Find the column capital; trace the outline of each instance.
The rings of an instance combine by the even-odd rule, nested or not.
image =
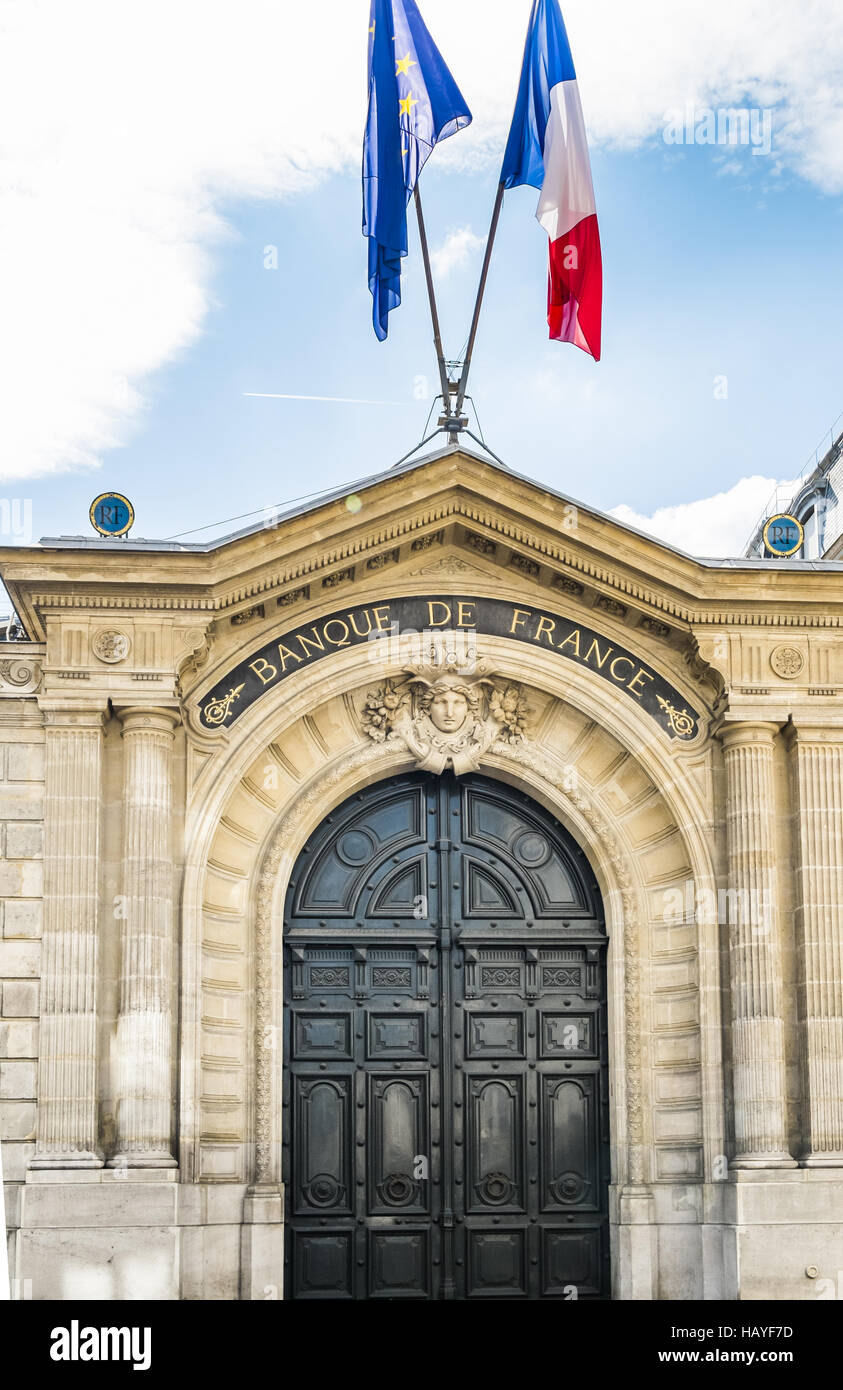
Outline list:
[[[779,722],[755,720],[725,720],[716,731],[725,749],[741,746],[771,746],[781,730]]]
[[[843,724],[824,724],[799,720],[788,724],[783,731],[783,735],[786,745],[789,749],[799,745],[814,744],[843,747]]]
[[[157,705],[114,705],[114,714],[121,722],[123,735],[129,732],[162,732],[172,734],[181,720],[181,713],[177,706],[168,707]]]
[[[39,700],[39,706],[44,716],[46,728],[90,729],[99,731],[103,729],[107,718],[108,709],[106,700],[88,702],[57,699],[47,697]]]

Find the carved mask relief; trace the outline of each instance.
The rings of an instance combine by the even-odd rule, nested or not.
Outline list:
[[[402,743],[412,753],[421,769],[441,773],[449,764],[457,775],[477,768],[484,753],[498,741],[511,745],[523,740],[526,709],[520,686],[496,681],[482,663],[461,668],[458,662],[443,660],[436,664],[405,667],[405,680],[388,680],[381,688],[367,695],[362,717],[365,732],[377,743]]]

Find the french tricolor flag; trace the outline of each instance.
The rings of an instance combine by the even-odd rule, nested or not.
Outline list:
[[[536,216],[549,235],[548,321],[551,339],[573,343],[599,361],[601,348],[602,257],[585,127],[573,60],[558,0],[534,0],[526,42],[516,106],[502,167],[501,182],[506,189],[528,183],[541,191]]]

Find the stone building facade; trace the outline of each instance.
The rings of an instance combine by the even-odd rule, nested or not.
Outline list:
[[[19,1298],[434,1298],[810,1299],[834,1284],[843,1259],[843,564],[696,560],[464,450],[450,449],[210,546],[63,540],[0,553],[0,570],[29,639],[0,646],[0,982],[0,1118],[11,1272]]]
[[[843,553],[843,431],[837,432],[838,420],[830,433],[830,446],[821,453],[817,450],[815,465],[805,468],[797,481],[788,488],[777,487],[747,546],[746,555],[751,556],[765,556],[764,526],[767,519],[777,513],[784,513],[796,518],[803,529],[803,541],[795,556],[800,559],[839,559]]]

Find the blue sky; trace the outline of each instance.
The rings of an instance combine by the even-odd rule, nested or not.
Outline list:
[[[697,89],[666,78],[651,111],[626,120],[600,99],[604,75],[577,60],[586,118],[593,116],[592,162],[604,254],[604,360],[547,340],[545,322],[546,237],[534,219],[536,193],[517,189],[506,196],[471,380],[480,420],[490,446],[515,469],[607,511],[624,505],[639,526],[662,508],[680,509],[653,525],[676,543],[707,554],[735,553],[776,480],[793,478],[843,407],[839,322],[843,308],[843,169],[828,154],[828,129],[807,130],[808,99],[770,86],[783,59],[767,52],[768,84],[777,103],[771,156],[754,156],[749,148],[666,145],[662,118],[652,114]],[[83,186],[73,219],[63,276],[85,282],[83,313],[53,292],[47,272],[33,308],[42,345],[54,333],[59,346],[47,366],[35,409],[45,446],[29,467],[25,447],[1,449],[3,496],[31,498],[34,535],[87,534],[91,498],[110,488],[127,493],[136,509],[135,535],[163,538],[207,526],[196,540],[234,529],[226,519],[387,468],[419,440],[432,399],[418,399],[426,377],[432,398],[437,381],[421,262],[412,222],[402,307],[390,317],[390,335],[381,345],[372,330],[361,232],[358,148],[362,106],[346,119],[339,148],[278,174],[272,148],[300,139],[295,109],[256,148],[252,132],[226,155],[237,176],[211,178],[204,151],[201,190],[175,233],[165,210],[156,229],[163,268],[157,278],[155,255],[133,264],[136,226],[146,220],[144,191],[152,176],[142,133],[134,176],[130,149],[120,175],[140,210],[125,241],[87,264],[86,220],[120,213],[121,189],[99,186],[87,204]],[[451,234],[470,228],[473,252],[437,281],[446,352],[456,355],[465,342],[518,62],[510,47],[492,120],[482,98],[473,131],[435,153],[421,178],[429,239],[439,251]],[[97,406],[75,420],[50,402],[61,398],[64,379],[78,381]],[[281,392],[389,401],[373,406],[252,398],[247,392]],[[145,285],[154,303],[133,340],[131,326]],[[720,85],[731,100],[744,78],[731,72]],[[101,384],[117,361],[119,379],[111,400]],[[459,72],[459,52],[429,25]],[[265,247],[277,247],[278,269],[264,268]],[[821,26],[815,36],[816,63],[827,46]],[[153,186],[147,200],[155,210],[164,200]],[[809,88],[811,49],[801,58]],[[577,27],[567,22],[577,59]]]
[[[744,152],[743,173],[722,175],[717,148],[651,149],[593,156],[605,264],[604,357],[598,365],[573,347],[547,342],[544,315],[546,241],[533,216],[535,196],[530,189],[507,194],[470,385],[485,438],[511,467],[606,510],[623,503],[642,513],[727,491],[745,474],[792,477],[843,405],[839,327],[843,305],[843,203],[786,174],[770,187],[759,160]],[[402,306],[392,315],[389,339],[380,345],[371,329],[358,179],[334,175],[313,194],[226,208],[232,238],[216,252],[212,309],[201,338],[149,383],[147,404],[130,444],[107,453],[101,470],[30,482],[40,534],[86,533],[89,500],[108,486],[128,493],[136,506],[136,535],[165,537],[387,468],[420,439],[431,401],[416,398],[426,376],[431,397],[437,387],[428,308],[414,224]],[[438,174],[432,160],[422,184],[431,242],[464,225],[484,235],[495,186],[494,175]],[[466,337],[480,264],[477,253],[438,282],[445,350],[457,355]],[[396,402],[377,406],[256,399],[245,392],[301,393]],[[267,246],[278,247],[278,270],[264,268]]]

